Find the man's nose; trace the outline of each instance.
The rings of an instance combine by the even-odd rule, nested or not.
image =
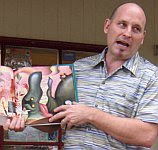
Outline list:
[[[128,28],[126,28],[123,35],[129,38],[130,38],[132,34],[132,30],[129,26]]]

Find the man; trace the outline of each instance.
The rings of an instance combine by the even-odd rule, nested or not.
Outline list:
[[[48,120],[51,122],[62,118],[61,125],[62,127],[67,126],[65,146],[65,149],[73,149],[77,150],[82,149],[91,149],[124,150],[149,149],[146,147],[151,147],[157,135],[158,111],[158,68],[139,56],[138,51],[141,44],[143,44],[145,33],[146,17],[142,8],[134,3],[127,3],[118,7],[113,14],[111,18],[106,20],[104,26],[104,31],[107,36],[107,47],[101,54],[87,58],[85,58],[75,62],[75,67],[79,99],[79,104],[67,105],[61,106],[55,109],[55,111],[59,112]],[[24,125],[23,119],[18,118],[13,118],[13,121],[8,120],[5,125],[5,129],[13,129],[17,131],[23,129]]]

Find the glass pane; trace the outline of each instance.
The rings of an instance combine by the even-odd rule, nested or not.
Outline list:
[[[31,52],[32,65],[34,66],[41,65],[49,66],[54,64],[58,64],[58,59],[59,61],[58,56],[58,50],[52,49],[41,49],[37,48],[39,49],[32,49]]]
[[[77,51],[67,50],[63,50],[62,53],[62,64],[69,64],[70,62],[70,64],[74,62],[76,60],[86,57],[98,54],[94,52],[89,52]]]
[[[4,65],[7,66],[12,67],[10,68],[16,69],[20,67],[29,66],[33,65],[32,64],[31,59],[31,51],[29,49],[11,48],[6,48],[5,60]]]
[[[7,47],[6,49],[5,60],[4,64],[7,66],[12,67],[14,69],[16,69],[20,67],[29,66],[48,66],[59,63],[58,62],[58,50],[52,49],[41,48],[17,47]]]

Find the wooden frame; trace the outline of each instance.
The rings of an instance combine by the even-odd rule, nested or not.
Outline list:
[[[0,36],[1,54],[1,64],[4,65],[5,53],[6,47],[7,45],[12,46],[20,46],[29,47],[46,48],[50,48],[59,50],[59,63],[61,63],[62,55],[62,50],[72,50],[76,51],[93,52],[100,52],[104,49],[105,45],[86,44],[82,43],[74,43],[70,42],[56,41],[45,40],[29,39],[22,38],[6,37]]]
[[[14,141],[5,141],[4,138],[4,133],[3,126],[0,126],[0,134],[1,132],[0,137],[0,150],[4,150],[4,146],[7,145],[28,145],[33,146],[31,145],[36,146],[57,146],[58,148],[58,150],[62,150],[62,149],[64,145],[64,143],[62,141],[62,130],[60,127],[58,137],[58,142],[28,142]]]

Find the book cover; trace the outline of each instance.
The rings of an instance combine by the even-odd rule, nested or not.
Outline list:
[[[21,115],[25,117],[26,121],[26,126],[33,126],[41,130],[43,129],[45,125],[50,126],[55,126],[51,128],[58,128],[60,124],[60,120],[57,122],[49,123],[48,120],[54,113],[55,108],[66,103],[70,103],[73,101],[78,101],[77,96],[77,92],[75,76],[73,64],[67,64],[63,65],[48,66],[30,67],[24,67],[14,71],[10,68],[5,66],[0,66],[0,114],[1,126],[6,118],[11,117],[17,115]]]

